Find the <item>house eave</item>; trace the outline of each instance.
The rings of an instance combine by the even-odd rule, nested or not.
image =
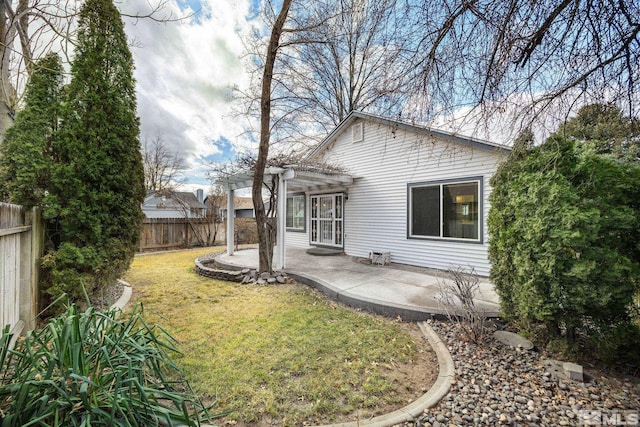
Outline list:
[[[346,174],[329,171],[314,170],[310,170],[306,167],[289,166],[282,168],[276,167],[266,168],[263,181],[267,183],[271,182],[274,176],[279,176],[286,181],[289,192],[320,191],[318,190],[349,186],[353,183],[354,177]],[[222,185],[228,190],[236,190],[251,187],[253,182],[253,172],[244,172],[219,179],[215,182]]]
[[[496,151],[502,153],[507,153],[511,151],[511,147],[501,144],[481,139],[460,135],[426,126],[417,125],[372,114],[355,111],[351,111],[335,129],[304,157],[306,161],[310,161],[334,142],[341,133],[356,120],[360,119],[428,136],[439,139],[464,145],[469,145],[477,148]]]

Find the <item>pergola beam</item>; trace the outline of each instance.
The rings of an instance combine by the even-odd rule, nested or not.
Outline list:
[[[284,269],[286,265],[286,243],[285,239],[286,229],[286,204],[287,188],[291,191],[320,191],[330,189],[343,189],[353,183],[354,178],[348,175],[329,172],[319,172],[307,170],[299,170],[294,166],[284,168],[272,167],[265,168],[264,182],[269,184],[276,176],[278,180],[277,226],[277,250],[275,254],[274,266],[279,269]],[[253,172],[247,171],[216,180],[225,187],[227,194],[227,253],[233,256],[234,234],[234,218],[235,214],[234,201],[235,190],[251,187],[253,183]]]

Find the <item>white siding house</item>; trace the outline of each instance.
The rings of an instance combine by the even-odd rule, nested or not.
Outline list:
[[[352,182],[302,187],[294,185],[295,178],[290,181],[287,200],[286,245],[298,247],[322,246],[342,248],[347,255],[367,257],[371,251],[389,252],[393,263],[444,269],[452,265],[473,266],[478,274],[488,276],[489,270],[486,218],[489,210],[490,179],[498,163],[509,151],[508,147],[486,141],[477,140],[358,112],[352,112],[324,141],[309,154],[306,160],[339,167],[347,175],[353,178]]]
[[[490,180],[499,162],[511,151],[508,146],[453,134],[360,112],[352,112],[299,164],[265,169],[265,182],[278,181],[277,234],[278,245],[274,259],[275,268],[286,268],[286,247],[327,247],[344,251],[347,255],[366,257],[372,252],[389,253],[391,262],[446,270],[451,266],[475,267],[477,274],[489,275],[488,244],[486,221],[489,210]],[[252,186],[253,171],[243,171],[217,181],[226,187],[228,200],[233,200],[235,190]],[[233,241],[233,217],[229,217],[227,225],[228,243]],[[233,254],[233,244],[227,243],[227,253]]]

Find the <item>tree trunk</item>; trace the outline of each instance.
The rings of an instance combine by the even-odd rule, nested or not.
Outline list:
[[[9,47],[15,37],[15,33],[7,16],[7,5],[5,1],[0,1],[0,43],[2,56],[0,60],[0,141],[4,139],[4,135],[13,122],[12,117],[12,111],[15,95],[13,87],[10,81],[10,61],[11,51]]]
[[[281,9],[272,29],[265,61],[262,81],[261,102],[260,141],[257,161],[255,167],[252,190],[252,197],[255,210],[259,247],[259,272],[272,272],[273,247],[274,243],[270,236],[268,220],[262,198],[264,174],[269,152],[270,136],[271,90],[274,66],[280,39],[292,0],[284,0]]]

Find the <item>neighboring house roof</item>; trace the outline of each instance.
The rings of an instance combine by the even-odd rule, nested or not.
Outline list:
[[[191,213],[206,209],[206,206],[198,200],[195,194],[188,192],[170,192],[161,193],[149,192],[142,205],[142,209],[147,218],[179,218],[186,215],[191,216]]]
[[[234,197],[234,210],[254,210],[253,201],[251,197]],[[227,207],[227,200],[226,196],[220,196],[220,200],[219,205],[220,208],[226,211]]]
[[[234,209],[238,210],[243,209],[254,209],[253,201],[251,197],[235,197],[234,200]]]
[[[317,154],[323,151],[346,129],[358,119],[366,120],[382,124],[387,126],[399,128],[445,140],[459,143],[467,145],[471,145],[486,149],[510,151],[512,148],[506,145],[444,131],[430,127],[413,124],[373,114],[356,111],[351,111],[343,121],[332,131],[314,148],[305,156],[305,160],[310,160]]]

